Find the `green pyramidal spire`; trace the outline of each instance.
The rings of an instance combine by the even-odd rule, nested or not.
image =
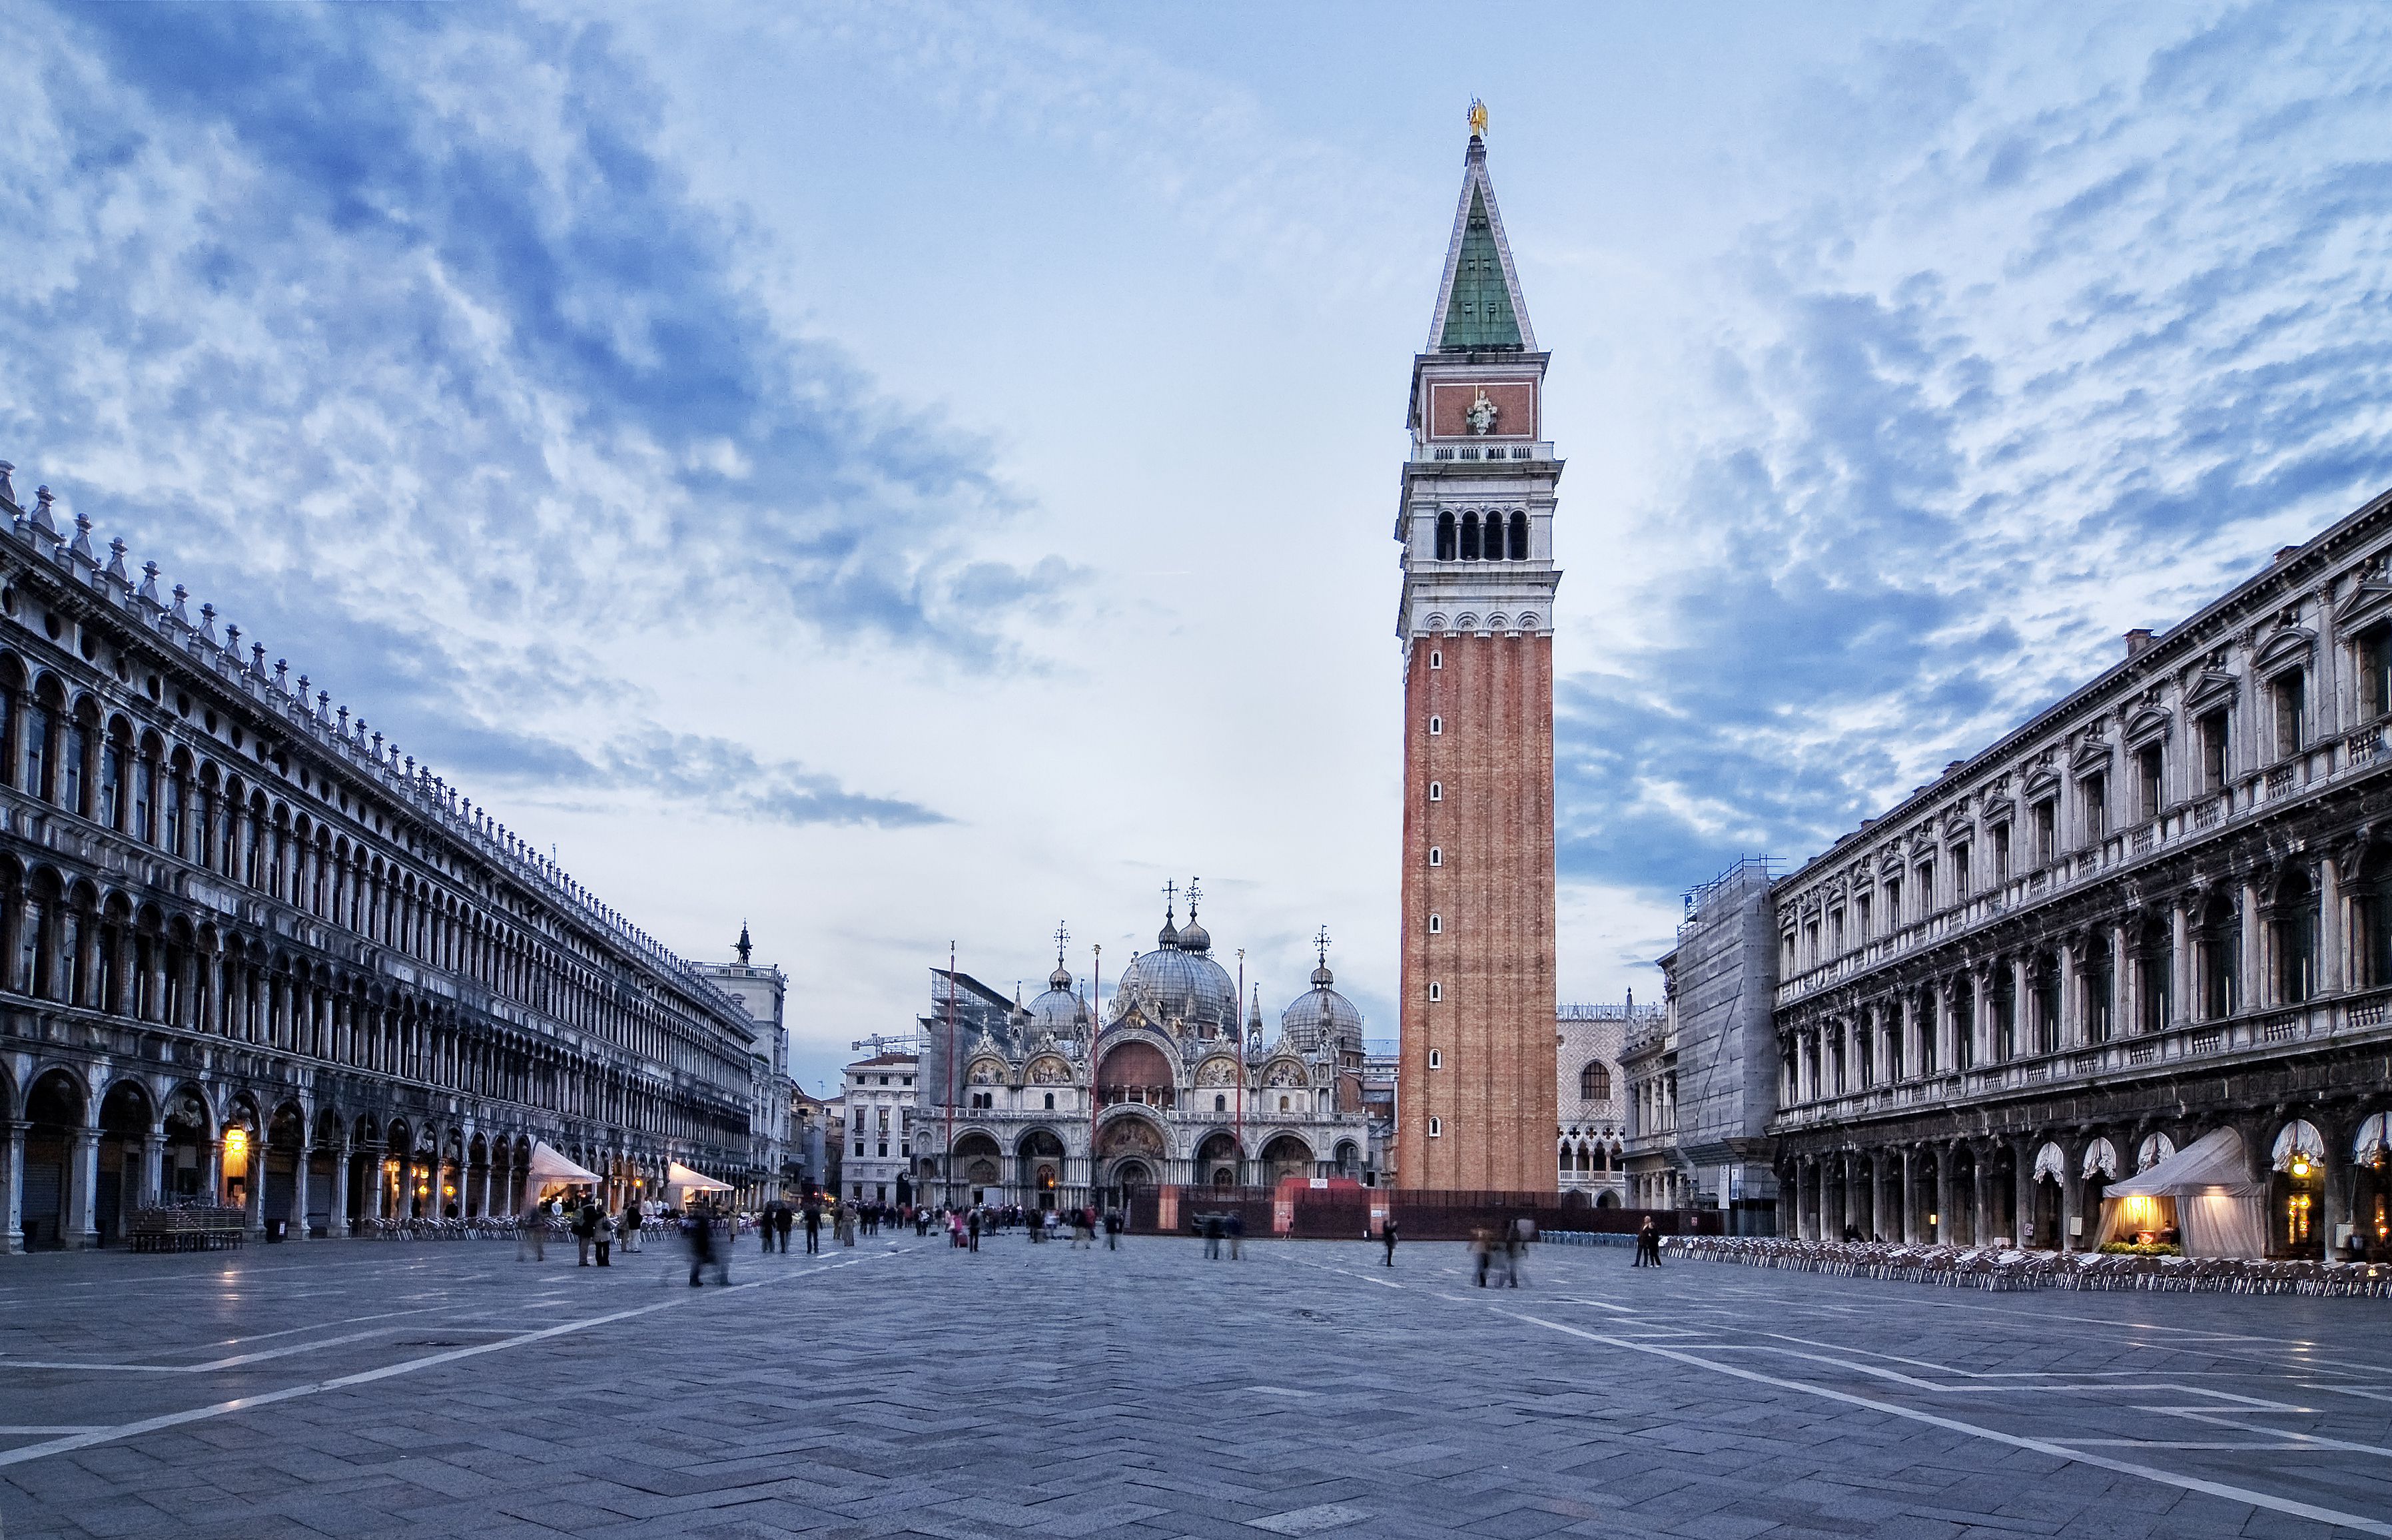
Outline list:
[[[1440,350],[1471,350],[1522,347],[1524,339],[1511,300],[1504,265],[1481,189],[1474,186],[1465,226],[1445,307],[1445,323],[1438,343]]]

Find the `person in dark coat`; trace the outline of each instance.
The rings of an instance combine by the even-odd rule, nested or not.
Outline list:
[[[1384,1249],[1384,1265],[1392,1269],[1393,1258],[1398,1242],[1398,1223],[1391,1214],[1383,1222],[1381,1236]]]
[[[729,1281],[728,1258],[719,1254],[710,1214],[702,1209],[693,1209],[684,1220],[683,1228],[691,1254],[690,1287],[700,1287],[702,1270],[709,1264],[717,1268],[719,1284],[727,1285]]]
[[[794,1218],[790,1206],[785,1201],[779,1201],[774,1204],[774,1226],[781,1254],[786,1254]]]
[[[821,1207],[818,1202],[810,1200],[805,1205],[803,1214],[803,1226],[805,1234],[805,1251],[809,1254],[817,1254],[819,1250],[819,1236],[822,1220]]]

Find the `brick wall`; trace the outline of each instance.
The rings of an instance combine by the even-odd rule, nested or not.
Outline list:
[[[1549,637],[1447,635],[1415,641],[1407,682],[1398,1130],[1398,1181],[1406,1187],[1550,1191],[1554,1184],[1556,1101],[1554,805],[1551,641]]]

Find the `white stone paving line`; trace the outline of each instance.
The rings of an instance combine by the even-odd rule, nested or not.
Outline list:
[[[2090,1452],[2098,1441],[2058,1442],[2024,1437],[1887,1402],[1765,1374],[1649,1343],[1625,1334],[1593,1332],[1507,1309],[1488,1301],[1493,1314],[1599,1344],[1663,1358],[1725,1376],[1866,1409],[2002,1444],[2040,1453],[2178,1488],[2380,1536],[2392,1537],[2392,1522],[2325,1508],[2252,1489],[2187,1475]],[[2334,1447],[2338,1442],[2261,1428],[2254,1430],[2291,1443],[2294,1447]],[[1349,1269],[1288,1258],[1301,1265],[1355,1275]],[[2179,1409],[2152,1408],[2208,1422],[2218,1419]],[[1474,1303],[1470,1297],[1439,1292],[1441,1298]],[[2371,1446],[2345,1445],[2354,1451]],[[1913,1381],[1938,1389],[1930,1381]]]
[[[1711,1361],[1690,1353],[1589,1331],[1499,1307],[1491,1307],[1496,1314],[1602,1345],[1666,1358],[1689,1366],[1820,1399],[1828,1400],[1979,1439],[2100,1468],[2162,1484],[2379,1536],[2392,1537],[2392,1522],[2326,1508],[2253,1489],[2186,1475],[2092,1452],[2085,1445],[2022,1436],[1866,1397]]]
[[[236,1414],[283,1402],[383,1380],[462,1360],[568,1335],[731,1293],[745,1292],[793,1278],[851,1266],[898,1252],[893,1247],[889,1252],[866,1254],[837,1262],[811,1264],[774,1278],[719,1288],[710,1293],[682,1294],[655,1303],[566,1323],[488,1343],[450,1350],[361,1372],[80,1432],[0,1452],[0,1469],[160,1430]]]

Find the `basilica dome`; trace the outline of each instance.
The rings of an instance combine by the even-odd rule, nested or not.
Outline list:
[[[1190,916],[1190,928],[1202,944],[1202,950],[1189,951],[1178,944],[1184,933],[1166,921],[1164,935],[1171,938],[1155,950],[1135,957],[1124,971],[1114,995],[1116,1004],[1124,1009],[1134,1003],[1149,1019],[1164,1025],[1176,1020],[1193,1026],[1209,1025],[1225,1033],[1235,1032],[1238,1004],[1235,983],[1226,970],[1209,955],[1209,938]]]
[[[1359,1010],[1333,988],[1333,976],[1323,960],[1311,976],[1312,988],[1291,1003],[1281,1014],[1281,1032],[1286,1041],[1300,1051],[1309,1051],[1326,1042],[1350,1045],[1358,1050],[1363,1026]]]

